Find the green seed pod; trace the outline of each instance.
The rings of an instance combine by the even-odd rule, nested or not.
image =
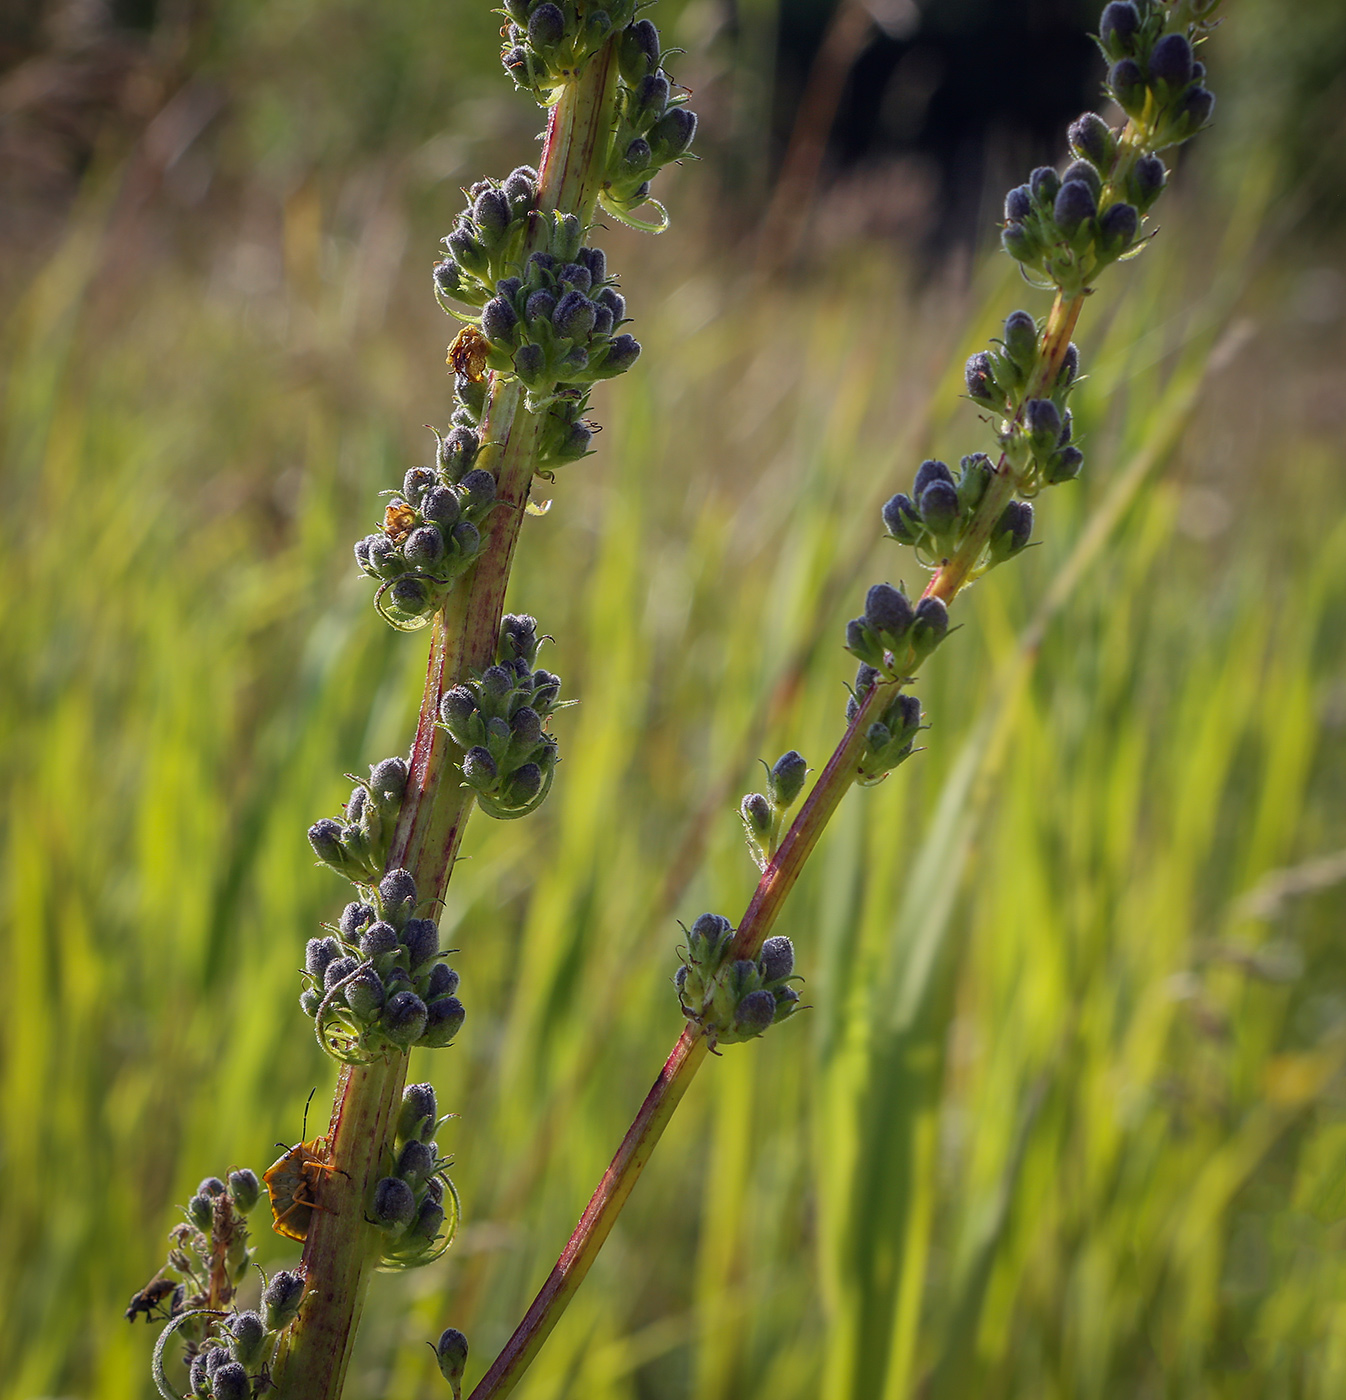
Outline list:
[[[214,1205],[211,1197],[203,1194],[195,1194],[189,1200],[186,1207],[186,1212],[189,1219],[196,1228],[204,1233],[210,1232],[214,1211]]]

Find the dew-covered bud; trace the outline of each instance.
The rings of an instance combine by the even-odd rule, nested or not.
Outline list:
[[[306,947],[305,969],[308,974],[318,980],[322,979],[328,966],[341,955],[341,946],[336,938],[330,936],[308,940]]]
[[[1166,34],[1154,45],[1149,57],[1149,73],[1152,80],[1166,84],[1171,89],[1182,88],[1192,81],[1194,57],[1190,43],[1184,35],[1175,32]]]
[[[438,997],[451,995],[456,992],[460,982],[459,974],[452,968],[442,962],[436,962],[431,969],[425,985],[425,998],[428,1004]]]
[[[1126,250],[1133,242],[1139,230],[1139,217],[1136,209],[1131,204],[1117,203],[1106,208],[1099,220],[1099,237],[1103,250],[1110,255],[1117,255]]]
[[[623,80],[629,88],[634,86],[659,68],[659,32],[648,19],[639,19],[633,24],[628,24],[622,32],[617,54]]]
[[[483,469],[475,469],[465,474],[460,483],[460,488],[466,495],[465,505],[470,509],[478,511],[495,500],[497,485],[495,478],[490,472]]]
[[[794,949],[790,939],[782,934],[768,938],[763,944],[759,958],[759,966],[764,982],[778,981],[792,975],[794,964]]]
[[[412,918],[403,927],[401,940],[407,949],[409,966],[413,974],[432,961],[439,951],[439,928],[433,920]]]
[[[1153,204],[1165,186],[1167,174],[1163,161],[1157,155],[1147,154],[1137,160],[1130,174],[1127,191],[1128,197],[1141,213],[1146,212]]]
[[[639,357],[641,350],[639,342],[630,333],[622,333],[613,338],[608,344],[606,353],[596,371],[598,377],[605,378],[613,377],[628,370]]]
[[[1139,117],[1143,112],[1148,90],[1141,69],[1133,59],[1125,57],[1112,65],[1107,77],[1106,86],[1118,103],[1129,116]]]
[[[239,1168],[228,1173],[228,1189],[235,1206],[240,1213],[245,1215],[251,1211],[256,1204],[260,1193],[260,1183],[255,1173],[247,1168]]]
[[[1004,409],[1004,396],[996,384],[993,359],[988,352],[982,351],[970,356],[965,367],[965,382],[968,394],[974,401],[989,407]]]
[[[212,1393],[214,1400],[251,1400],[251,1384],[247,1371],[244,1366],[235,1361],[229,1361],[219,1367],[214,1373],[211,1379]]]
[[[796,750],[790,750],[781,756],[772,767],[768,779],[768,789],[772,802],[779,807],[788,808],[798,799],[807,777],[808,769],[806,760]]]
[[[1019,222],[1027,218],[1033,211],[1032,191],[1030,185],[1024,184],[1013,188],[1006,194],[1004,206],[1004,215],[1006,222]]]
[[[1068,139],[1072,151],[1082,159],[1101,169],[1106,169],[1110,166],[1116,151],[1116,137],[1104,119],[1095,113],[1086,112],[1069,126]]]
[[[359,902],[351,902],[343,910],[339,924],[341,935],[348,940],[354,940],[377,916],[372,906]]]
[[[308,829],[308,839],[318,858],[327,863],[339,866],[345,863],[346,857],[341,841],[343,829],[339,823],[329,818],[322,818]]]
[[[468,1351],[468,1340],[462,1332],[454,1328],[446,1328],[434,1346],[437,1361],[442,1374],[452,1388],[454,1400],[458,1400]]]
[[[1022,310],[1017,310],[1005,319],[1003,331],[1003,341],[1006,354],[1021,371],[1028,373],[1036,362],[1038,353],[1038,336],[1037,323],[1031,314]]]
[[[776,1004],[774,994],[764,989],[758,989],[747,994],[739,1003],[734,1013],[733,1030],[738,1036],[749,1037],[759,1034],[772,1024],[775,1016]]]
[[[444,553],[444,541],[440,530],[431,524],[414,529],[403,545],[403,552],[406,562],[414,568],[432,569],[442,560]]]
[[[315,989],[307,988],[300,993],[299,1004],[303,1013],[311,1018],[315,1017],[322,1003],[323,998]]]
[[[1043,204],[1053,203],[1061,184],[1061,178],[1053,166],[1042,166],[1034,169],[1030,176],[1029,186],[1034,199]]]
[[[417,892],[414,879],[408,870],[398,868],[387,872],[381,880],[378,888],[384,911],[395,911],[402,905],[408,902],[413,909],[417,901]]]
[[[384,1177],[377,1183],[373,1195],[370,1214],[372,1223],[389,1234],[399,1235],[416,1215],[416,1201],[412,1187],[398,1177]]]
[[[1063,183],[1054,201],[1053,212],[1054,221],[1063,234],[1070,237],[1088,220],[1093,218],[1097,212],[1096,197],[1089,185],[1082,180],[1071,180]]]
[[[650,130],[648,138],[654,160],[660,164],[667,164],[684,154],[692,145],[697,129],[697,115],[685,107],[679,106],[668,110]]]
[[[901,492],[889,499],[882,509],[882,516],[885,528],[892,538],[901,544],[916,545],[923,534],[922,522],[911,498]]]
[[[912,621],[913,611],[910,602],[900,590],[887,583],[873,585],[868,591],[865,605],[864,620],[872,629],[885,633],[895,641],[904,636]]]
[[[427,1083],[411,1084],[404,1088],[397,1126],[397,1138],[401,1141],[417,1138],[428,1142],[433,1135],[438,1116],[436,1096],[433,1086]]]
[[[426,1026],[427,1018],[427,1009],[421,998],[409,990],[394,993],[388,1000],[384,1008],[380,1024],[385,1034],[395,1043],[404,1048],[408,1048],[419,1039]]]
[[[457,996],[447,995],[433,1000],[427,1004],[427,1019],[418,1043],[428,1048],[440,1048],[449,1044],[465,1021],[465,1009]]]
[[[923,521],[931,533],[936,536],[947,535],[957,523],[959,515],[959,499],[957,489],[951,484],[943,480],[935,480],[930,483],[919,496],[918,503]]]
[[[329,992],[338,984],[353,973],[361,965],[358,959],[349,956],[345,956],[333,960],[326,968],[323,975],[323,984],[324,990]]]
[[[1099,37],[1103,47],[1110,57],[1117,58],[1133,52],[1133,45],[1141,26],[1140,14],[1132,0],[1112,0],[1105,6],[1100,19]]]
[[[230,1348],[236,1361],[245,1367],[253,1366],[261,1361],[267,1338],[267,1330],[260,1314],[254,1311],[245,1311],[237,1314],[229,1322],[228,1329],[232,1336]]]

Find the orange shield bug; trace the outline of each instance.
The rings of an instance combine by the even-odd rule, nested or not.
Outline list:
[[[330,1147],[326,1139],[319,1138],[292,1146],[264,1173],[263,1178],[268,1190],[273,1217],[273,1227],[277,1233],[300,1242],[306,1239],[313,1209],[323,1209],[315,1197],[323,1174],[337,1171],[324,1160]]]

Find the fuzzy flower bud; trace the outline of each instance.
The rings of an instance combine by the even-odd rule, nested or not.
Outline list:
[[[1057,194],[1053,207],[1053,219],[1062,233],[1070,237],[1088,220],[1093,218],[1097,212],[1096,195],[1084,180],[1070,180],[1063,183]]]
[[[404,990],[396,993],[388,999],[383,1011],[380,1024],[387,1037],[401,1047],[408,1048],[419,1039],[426,1026],[428,1013],[424,1002],[413,992]]]
[[[434,999],[427,1005],[427,1022],[418,1043],[428,1048],[440,1048],[449,1044],[463,1025],[465,1018],[465,1008],[456,996],[449,995]]]
[[[400,1234],[416,1215],[416,1200],[412,1188],[398,1177],[385,1177],[378,1182],[375,1188],[370,1215],[373,1223],[386,1232],[393,1235]]]
[[[883,506],[882,515],[885,528],[892,538],[901,544],[914,545],[920,540],[923,524],[912,500],[905,494],[897,493]]]
[[[1068,128],[1068,139],[1071,149],[1082,159],[1101,169],[1109,168],[1116,149],[1116,139],[1114,133],[1103,118],[1089,111],[1080,117]]]
[[[909,601],[900,590],[887,583],[881,583],[870,587],[866,598],[864,620],[874,630],[885,633],[894,640],[900,639],[911,625],[913,610]]]
[[[231,1171],[228,1176],[228,1185],[229,1193],[238,1211],[245,1215],[251,1211],[256,1204],[260,1194],[260,1184],[255,1173],[245,1167]]]
[[[433,1135],[438,1114],[436,1096],[433,1086],[427,1083],[411,1084],[404,1088],[397,1126],[397,1138],[403,1141],[415,1138],[428,1142]]]
[[[446,1328],[434,1346],[437,1361],[442,1374],[452,1388],[454,1400],[458,1400],[468,1351],[468,1340],[462,1332],[453,1328]]]
[[[280,1269],[271,1278],[262,1292],[261,1298],[265,1323],[268,1331],[276,1331],[290,1323],[298,1313],[305,1286],[304,1277],[294,1272]]]
[[[395,910],[408,901],[413,908],[417,900],[417,892],[414,879],[406,869],[394,869],[386,874],[380,882],[378,889],[385,910]]]
[[[790,750],[781,756],[772,767],[768,779],[768,790],[772,801],[777,807],[788,808],[796,801],[802,791],[808,772],[806,760],[796,750]]]
[[[1152,80],[1166,84],[1171,90],[1185,87],[1193,78],[1194,57],[1190,43],[1184,35],[1175,32],[1167,34],[1160,38],[1150,53],[1149,72]]]
[[[759,1034],[772,1024],[776,1010],[775,996],[764,988],[748,993],[739,1003],[735,1011],[733,1027],[735,1033],[746,1038]]]
[[[759,965],[764,982],[778,981],[791,975],[794,965],[794,949],[790,939],[782,935],[776,935],[769,938],[763,943],[759,959]]]

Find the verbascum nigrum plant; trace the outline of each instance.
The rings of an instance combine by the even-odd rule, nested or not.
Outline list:
[[[433,295],[458,324],[447,354],[456,397],[430,463],[410,467],[354,550],[380,615],[397,630],[430,629],[430,667],[411,754],[379,761],[355,785],[340,817],[320,818],[307,833],[318,859],[354,887],[339,920],[307,944],[298,1001],[340,1077],[326,1132],[288,1148],[260,1180],[250,1171],[204,1182],[174,1233],[166,1268],[133,1299],[127,1316],[166,1317],[153,1369],[161,1394],[219,1400],[262,1394],[332,1400],[341,1393],[362,1297],[374,1269],[422,1265],[449,1248],[460,1210],[436,1136],[444,1122],[428,1084],[405,1085],[410,1049],[444,1047],[463,1031],[467,1014],[434,917],[472,809],[501,820],[528,816],[556,782],[561,678],[538,665],[542,637],[532,616],[502,614],[506,582],[532,482],[589,453],[594,426],[586,417],[592,384],[621,375],[641,355],[615,275],[591,236],[600,213],[657,232],[669,219],[651,191],[659,170],[687,154],[697,128],[653,23],[628,2],[505,0],[502,61],[510,78],[549,113],[541,163],[474,184],[433,268]],[[949,612],[964,589],[1030,546],[1041,492],[1076,479],[1084,464],[1069,401],[1083,373],[1073,335],[1086,298],[1107,269],[1144,251],[1152,211],[1168,180],[1162,153],[1200,132],[1214,112],[1198,50],[1212,23],[1217,0],[1116,0],[1103,10],[1097,40],[1108,62],[1107,91],[1127,118],[1118,128],[1091,112],[1071,124],[1064,167],[1038,169],[1006,198],[1001,244],[1048,306],[1011,312],[998,339],[966,362],[966,392],[985,424],[986,440],[957,464],[926,460],[882,509],[882,529],[920,590],[879,580],[838,641],[858,662],[840,741],[809,787],[810,764],[792,749],[766,768],[765,791],[747,793],[737,809],[760,880],[739,921],[704,912],[687,928],[673,982],[683,1030],[552,1274],[470,1398],[492,1400],[511,1392],[582,1281],[650,1153],[706,1055],[755,1038],[803,1011],[793,940],[772,931],[791,889],[846,792],[880,783],[913,755],[926,718],[911,688],[921,668],[954,634]],[[274,1229],[304,1246],[302,1265],[266,1281],[262,1311],[239,1311],[234,1294],[251,1265],[244,1220],[266,1185]],[[450,1325],[431,1346],[456,1400],[462,1389],[469,1339]],[[168,1341],[182,1342],[185,1381],[168,1378]]]

